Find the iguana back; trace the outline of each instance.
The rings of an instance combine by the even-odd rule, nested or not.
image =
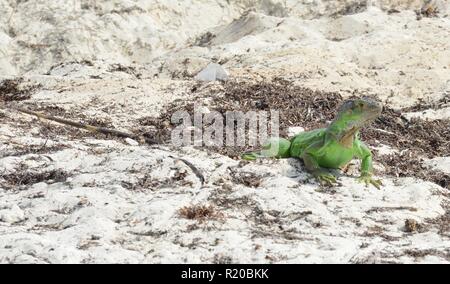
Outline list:
[[[293,157],[299,157],[307,147],[317,142],[323,142],[326,132],[326,128],[319,128],[321,129],[317,129],[300,133],[293,137],[290,141],[291,142],[290,149],[290,156]]]

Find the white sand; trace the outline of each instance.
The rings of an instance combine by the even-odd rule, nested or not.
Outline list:
[[[412,178],[381,177],[385,184],[381,190],[366,188],[349,175],[340,177],[342,186],[326,190],[320,188],[296,160],[290,159],[242,164],[227,157],[189,148],[136,146],[133,142],[74,137],[52,131],[45,138],[39,133],[42,125],[56,125],[0,108],[0,178],[26,170],[30,173],[60,169],[70,174],[65,182],[40,182],[22,190],[12,191],[0,187],[0,263],[95,263],[104,262],[137,263],[231,262],[242,263],[341,263],[358,262],[449,263],[450,236],[431,223],[448,211],[448,190],[432,183]],[[231,77],[260,80],[265,77],[281,76],[296,83],[320,90],[375,95],[395,107],[412,105],[419,98],[437,98],[450,91],[450,6],[448,1],[438,1],[441,13],[436,17],[417,20],[414,10],[421,7],[420,1],[373,1],[373,7],[359,9],[342,17],[329,17],[358,1],[319,1],[315,6],[309,1],[227,1],[223,0],[181,1],[108,1],[101,5],[88,1],[26,1],[16,6],[16,1],[0,0],[0,76],[6,78],[22,74],[30,83],[39,83],[43,86],[26,103],[30,105],[56,105],[72,112],[110,121],[118,129],[127,130],[137,126],[137,119],[158,114],[166,104],[176,99],[188,99],[194,81],[178,76],[184,72],[194,75],[212,61],[221,61]],[[221,206],[221,218],[200,223],[179,217],[178,209],[194,204]],[[18,146],[64,145],[64,149],[42,154],[7,155]],[[255,189],[233,181],[233,175],[243,175],[256,172],[263,179]],[[448,157],[438,157],[424,164],[449,173]],[[205,176],[207,182],[203,186],[189,167],[173,157],[183,158],[194,164]],[[404,230],[405,219],[413,219],[423,225],[427,230],[410,233]],[[112,63],[135,67],[140,76],[111,71]],[[195,47],[195,39],[209,31],[216,35],[211,42]],[[430,119],[450,117],[448,108],[426,116]],[[381,154],[394,153],[398,150],[382,144],[377,148]],[[143,190],[129,188],[144,178],[149,182]],[[188,173],[184,180],[173,181],[179,173]],[[397,8],[400,13],[386,14],[389,8]],[[75,61],[92,60],[93,66]]]

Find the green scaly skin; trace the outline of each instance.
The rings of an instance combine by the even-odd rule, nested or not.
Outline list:
[[[341,106],[335,119],[328,127],[305,132],[298,134],[290,140],[284,139],[272,139],[265,143],[262,150],[257,152],[251,152],[243,154],[242,158],[246,160],[253,160],[266,157],[285,158],[294,157],[302,159],[308,171],[313,174],[318,181],[322,184],[331,186],[337,182],[336,177],[324,169],[327,168],[337,169],[345,167],[355,156],[361,160],[361,174],[357,181],[365,183],[367,187],[370,183],[379,190],[382,184],[381,180],[372,178],[372,155],[369,149],[358,137],[359,130],[373,121],[381,114],[382,109],[379,104],[369,99],[357,99],[347,101]]]

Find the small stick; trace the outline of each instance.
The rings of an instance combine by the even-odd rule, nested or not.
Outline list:
[[[123,132],[113,129],[101,127],[98,127],[81,123],[68,120],[51,116],[26,109],[17,107],[12,107],[17,111],[31,115],[41,118],[56,122],[62,124],[72,126],[81,129],[96,133],[101,133],[107,135],[111,135],[116,137],[125,138],[130,138],[139,142],[139,143],[156,144],[158,143],[154,140],[146,137]]]
[[[169,157],[174,159],[178,159],[179,160],[185,164],[190,168],[200,181],[202,185],[205,183],[205,178],[204,176],[199,169],[192,164],[192,163],[185,159],[172,156],[171,154]]]

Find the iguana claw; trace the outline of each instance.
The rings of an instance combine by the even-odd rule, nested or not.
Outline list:
[[[336,179],[336,177],[331,174],[322,172],[317,172],[319,173],[315,173],[314,175],[318,182],[322,185],[329,186],[333,186],[333,185],[338,183]]]
[[[368,187],[370,183],[371,184],[378,189],[383,185],[381,180],[379,179],[373,179],[371,175],[369,174],[362,174],[357,180],[362,183],[363,182],[364,182],[366,187]]]

